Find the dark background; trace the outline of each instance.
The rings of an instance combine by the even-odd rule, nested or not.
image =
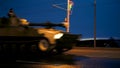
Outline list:
[[[26,18],[29,22],[33,22],[37,23],[49,21],[56,23],[58,23],[63,22],[65,17],[66,17],[66,11],[52,6],[54,4],[60,4],[61,7],[66,8],[66,6],[67,0],[0,0],[0,17],[5,16],[10,8],[13,8],[18,17],[22,18]],[[120,38],[120,4],[120,0],[96,0],[97,14],[97,37],[115,37]],[[90,38],[94,36],[93,34],[94,32],[93,28],[94,26],[94,0],[73,0],[74,4],[73,9],[72,7],[72,12],[70,22],[70,32],[73,33],[78,34],[82,34],[83,38]]]

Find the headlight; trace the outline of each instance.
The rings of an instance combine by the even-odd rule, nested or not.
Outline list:
[[[54,34],[54,39],[60,39],[63,35],[63,33],[59,33],[55,35]]]

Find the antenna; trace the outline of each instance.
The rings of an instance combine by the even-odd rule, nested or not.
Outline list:
[[[65,4],[67,3],[64,3],[60,4],[54,4],[51,6],[58,8],[66,11],[68,9],[58,6],[61,5]]]

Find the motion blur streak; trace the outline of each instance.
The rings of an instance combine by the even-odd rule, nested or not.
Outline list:
[[[54,64],[55,65],[52,64],[50,65],[34,65],[33,68],[83,68],[79,65],[69,65],[65,64],[67,65]],[[32,67],[31,66],[31,68],[32,68]]]

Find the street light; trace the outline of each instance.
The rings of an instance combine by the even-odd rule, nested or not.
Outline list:
[[[96,47],[96,0],[94,0],[94,47]]]

